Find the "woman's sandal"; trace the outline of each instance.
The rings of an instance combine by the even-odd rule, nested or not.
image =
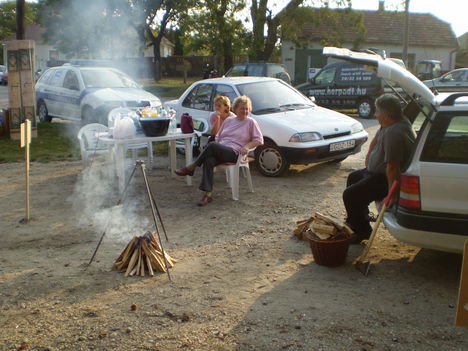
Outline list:
[[[194,172],[194,170],[189,170],[187,167],[183,167],[176,170],[175,173],[180,176],[193,176]]]
[[[205,195],[204,195],[202,199],[196,204],[199,206],[204,206],[213,201],[213,198],[211,196]]]

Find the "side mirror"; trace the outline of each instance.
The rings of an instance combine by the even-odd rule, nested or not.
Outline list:
[[[315,96],[309,96],[309,98],[313,103],[317,103],[316,102]]]

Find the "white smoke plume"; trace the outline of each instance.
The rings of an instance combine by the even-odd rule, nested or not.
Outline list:
[[[136,180],[134,176],[127,191],[127,195],[122,203],[118,205],[119,199],[117,185],[117,181],[114,177],[113,168],[109,166],[95,162],[92,166],[84,170],[79,176],[72,195],[68,200],[72,202],[73,211],[77,219],[77,225],[81,227],[91,226],[94,231],[99,234],[106,230],[106,236],[117,241],[127,241],[135,235],[142,235],[147,231],[152,229],[152,223],[148,220],[147,211],[148,207],[146,194],[140,191],[136,194],[135,188]]]

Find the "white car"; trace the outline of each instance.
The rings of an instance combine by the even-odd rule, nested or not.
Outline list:
[[[279,79],[262,77],[232,77],[209,79],[199,81],[191,85],[178,100],[168,101],[163,105],[167,108],[171,107],[176,110],[178,122],[182,113],[188,113],[195,119],[204,121],[207,126],[209,117],[213,110],[213,99],[218,95],[227,96],[232,102],[237,96],[246,95],[252,100],[253,106],[251,116],[257,121],[264,136],[265,145],[255,148],[255,162],[257,167],[262,174],[268,176],[279,176],[288,169],[290,164],[305,164],[324,161],[340,161],[352,154],[359,152],[363,143],[367,140],[368,136],[361,123],[345,115],[316,105],[288,84]]]
[[[375,55],[352,52],[346,49],[324,48],[324,52],[335,57],[372,66],[376,69],[378,76],[395,81],[416,99],[409,104],[405,111],[418,135],[408,167],[402,174],[398,204],[384,214],[384,222],[390,233],[396,238],[404,242],[422,247],[451,252],[463,252],[464,243],[468,238],[468,92],[434,95],[429,88],[409,72],[394,64]]]
[[[107,125],[107,116],[109,111],[117,107],[123,107],[134,108],[148,106],[160,107],[162,102],[156,96],[144,90],[128,76],[119,70],[108,67],[74,66],[66,63],[65,65],[48,69],[38,80],[35,87],[36,93],[38,116],[41,122],[49,121],[54,117],[63,119],[80,121],[84,124],[95,122]]]

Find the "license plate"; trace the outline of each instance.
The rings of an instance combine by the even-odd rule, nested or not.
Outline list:
[[[346,141],[330,144],[330,148],[329,151],[331,152],[343,150],[353,148],[355,145],[355,140],[350,140]]]

